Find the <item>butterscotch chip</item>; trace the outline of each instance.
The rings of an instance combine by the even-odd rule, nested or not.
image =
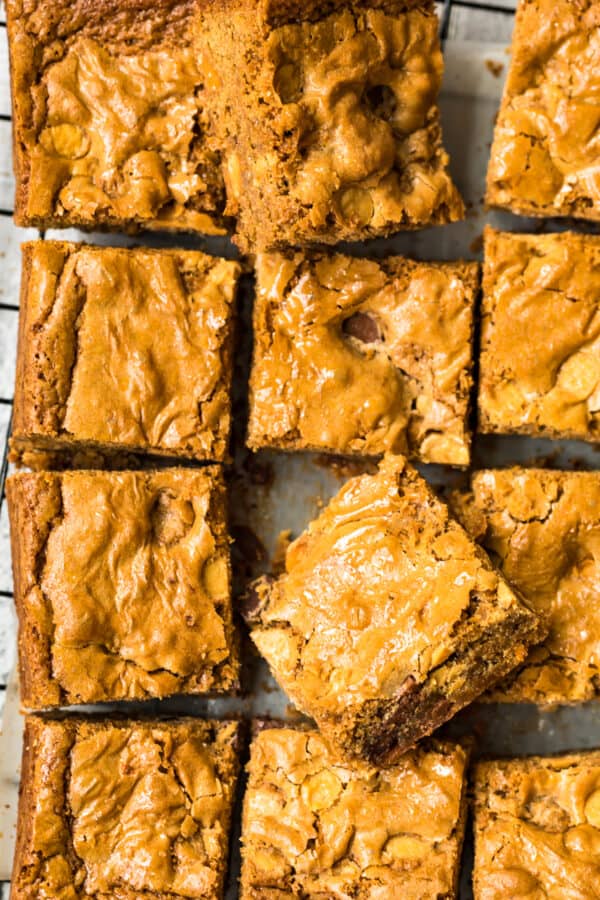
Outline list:
[[[478,282],[478,266],[474,263],[417,263],[397,256],[378,261],[335,255],[272,254],[260,254],[257,261],[257,297],[254,314],[254,354],[250,385],[249,447],[316,450],[343,454],[376,455],[389,450],[407,453],[424,461],[466,466],[470,459],[469,400],[471,386],[473,311]]]
[[[428,0],[384,0],[293,4],[283,0],[236,0],[203,5],[197,29],[199,50],[203,60],[212,114],[223,143],[228,181],[228,213],[239,215],[236,241],[243,250],[361,239],[460,219],[465,214],[462,201],[448,173],[448,157],[443,149],[437,100],[443,69],[434,4]]]
[[[265,897],[355,897],[359,900],[383,900],[400,895],[407,900],[455,899],[465,819],[465,782],[466,754],[462,747],[436,741],[402,757],[395,766],[380,770],[361,762],[350,764],[339,761],[323,737],[314,731],[301,732],[286,728],[270,728],[259,733],[252,744],[242,826],[242,859],[241,900],[258,900]],[[335,784],[335,792],[322,791],[318,804],[311,803],[313,783]]]
[[[11,527],[16,604],[19,618],[19,655],[22,703],[29,708],[198,693],[232,691],[238,687],[238,643],[232,619],[229,544],[225,521],[225,490],[220,470],[210,467],[202,469],[166,469],[155,472],[84,472],[16,474],[7,480],[7,494]]]
[[[239,264],[194,251],[102,248],[59,242],[41,241],[24,244],[20,316],[20,333],[12,439],[12,458],[34,467],[41,452],[52,452],[64,460],[86,452],[107,460],[119,453],[143,453],[220,461],[227,458],[230,426],[234,302]]]
[[[535,615],[522,605],[479,547],[449,515],[446,507],[402,457],[387,456],[376,474],[351,478],[320,515],[286,550],[284,573],[277,579],[261,578],[254,585],[252,600],[245,612],[254,643],[267,660],[278,682],[301,711],[313,717],[324,735],[348,757],[389,764],[525,659],[528,646],[544,634]]]
[[[173,898],[222,900],[227,865],[230,822],[239,767],[240,733],[239,723],[186,719],[164,721],[102,720],[93,722],[75,718],[59,721],[26,718],[17,839],[12,889],[14,900],[37,900],[44,898],[116,897]],[[202,821],[202,809],[211,807],[210,823]]]
[[[196,3],[191,0],[140,0],[124,3],[107,0],[10,0],[6,3],[11,67],[15,141],[16,192],[15,217],[18,224],[42,228],[72,226],[133,230],[144,228],[225,234],[225,191],[221,168],[221,154],[204,105],[202,61],[192,40]]]
[[[571,233],[536,235],[507,234],[486,227],[484,238],[484,263],[479,392],[478,397],[479,429],[484,432],[509,433],[598,441],[600,437],[600,237]]]
[[[489,695],[495,701],[532,702],[543,705],[580,702],[596,698],[600,691],[600,613],[597,600],[600,594],[600,474],[596,472],[562,472],[547,470],[514,468],[476,472],[472,479],[470,491],[454,497],[453,508],[467,529],[494,558],[508,581],[550,627],[545,640],[531,651],[526,661]]]
[[[598,174],[598,136],[600,77],[600,8],[596,0],[519,0],[512,46],[512,60],[495,129],[487,180],[487,200],[489,204],[531,216],[571,216],[593,220],[600,220],[600,178]]]
[[[600,880],[600,820],[597,816],[597,797],[600,791],[600,752],[591,752],[546,758],[540,757],[490,761],[478,764],[475,770],[475,843],[474,900],[526,900],[539,897],[595,898]]]

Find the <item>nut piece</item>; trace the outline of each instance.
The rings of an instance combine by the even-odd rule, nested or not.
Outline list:
[[[335,803],[342,791],[342,783],[335,773],[326,769],[306,779],[303,784],[301,790],[301,795],[304,800],[312,811],[316,811],[330,807]]]
[[[40,135],[40,142],[47,153],[54,154],[67,159],[78,159],[83,157],[88,153],[90,146],[90,140],[85,131],[79,126],[66,123],[45,128]]]
[[[355,226],[365,226],[372,220],[374,213],[374,206],[370,191],[353,185],[352,187],[341,189],[338,193],[337,198],[338,210],[340,215],[347,224]]]
[[[600,789],[596,789],[588,798],[585,804],[584,812],[588,822],[596,828],[600,828]]]
[[[399,835],[389,839],[385,846],[384,850],[391,855],[394,859],[401,860],[419,859],[425,856],[431,848],[426,842],[414,837],[405,835]]]

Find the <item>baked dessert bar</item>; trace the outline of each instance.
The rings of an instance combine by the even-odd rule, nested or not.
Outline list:
[[[275,580],[264,576],[255,582],[242,611],[250,625],[253,641],[268,662],[277,680],[298,708],[315,719],[321,731],[348,757],[360,757],[376,764],[392,764],[411,747],[524,660],[529,646],[544,635],[536,615],[522,604],[485,555],[458,523],[449,517],[447,506],[435,497],[425,481],[400,457],[386,456],[375,475],[362,475],[350,480],[310,526],[287,550],[283,574]]]
[[[423,263],[392,256],[380,261],[317,253],[311,255],[270,253],[257,256],[257,297],[254,314],[254,356],[250,384],[250,411],[248,441],[250,448],[311,449],[342,454],[377,455],[389,451],[407,453],[427,462],[466,466],[470,457],[469,406],[472,377],[473,310],[479,282],[477,263]]]
[[[484,432],[517,433],[554,438],[568,438],[596,441],[600,440],[600,237],[572,233],[537,235],[508,234],[486,229],[478,406],[480,430]]]
[[[47,241],[24,244],[19,341],[12,447],[12,459],[37,467],[36,457],[49,452],[64,458],[89,455],[101,463],[119,453],[143,453],[221,461],[227,458],[230,426],[234,304],[239,264],[195,251],[103,248]]]
[[[240,731],[239,723],[186,719],[148,721],[67,719],[60,721],[28,716],[25,729],[17,840],[11,897],[15,900],[92,897],[158,900],[201,897],[210,900],[222,900],[228,861],[229,828],[239,767]]]
[[[220,153],[203,101],[203,68],[192,38],[197,2],[190,0],[6,0],[11,67],[14,128],[14,156],[17,182],[15,208],[16,224],[42,228],[70,226],[135,230],[141,228],[195,231],[211,234],[225,233],[225,197]]]
[[[355,240],[452,221],[464,217],[463,203],[447,171],[448,158],[442,146],[437,100],[443,69],[434,4],[429,0],[379,0],[293,4],[283,0],[215,0],[203,6],[198,22],[199,52],[205,62],[207,93],[224,148],[228,203],[227,212],[238,217],[237,241],[242,250]]]
[[[597,173],[600,76],[600,9],[597,0],[519,0],[512,46],[512,59],[494,134],[487,180],[487,201],[490,205],[507,208],[516,213],[544,217],[568,216],[600,221],[600,180]]]
[[[600,520],[600,473],[515,468],[476,472],[472,479],[471,491],[453,497],[453,509],[466,528],[498,564],[504,576],[549,626],[549,632],[544,642],[532,649],[524,665],[510,674],[504,682],[492,690],[491,699],[500,701],[533,702],[542,705],[582,702],[600,695]]]
[[[7,480],[7,494],[11,527],[16,607],[19,619],[19,652],[22,703],[29,709],[61,705],[235,690],[238,685],[238,644],[232,620],[228,534],[226,530],[224,482],[218,468],[131,472],[18,473]]]
[[[538,757],[481,762],[475,769],[475,843],[474,900],[523,900],[536,897],[591,899],[597,897],[600,880],[600,752],[593,751],[546,758]]]
[[[380,770],[364,763],[342,763],[317,731],[302,732],[286,728],[270,728],[259,733],[252,744],[243,814],[241,900],[260,900],[267,897],[349,897],[373,900],[402,896],[406,900],[455,899],[466,811],[465,794],[466,752],[458,745],[434,742],[402,757],[395,766]]]

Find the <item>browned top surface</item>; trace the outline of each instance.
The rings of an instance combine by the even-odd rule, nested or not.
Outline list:
[[[510,208],[521,213],[542,216],[572,216],[600,220],[600,170],[598,160],[598,143],[600,136],[600,6],[596,0],[521,0],[518,7],[513,43],[512,59],[495,133],[488,175],[487,199],[491,204]]]
[[[200,470],[176,469],[153,472],[86,472],[23,474],[11,477],[7,485],[12,527],[22,526],[15,543],[19,585],[18,601],[24,626],[32,633],[32,640],[21,649],[22,665],[34,667],[42,646],[47,646],[46,669],[33,678],[31,703],[87,702],[153,696],[181,692],[231,688],[237,677],[236,648],[233,640],[230,594],[229,544],[225,526],[224,489],[219,470],[209,468]]]
[[[243,844],[242,900],[264,897],[268,889],[284,891],[286,897],[325,896],[351,896],[360,900],[385,900],[401,896],[408,900],[452,896],[462,837],[461,811],[466,755],[461,746],[439,744],[406,754],[396,766],[381,770],[358,762],[350,767],[340,762],[317,731],[301,732],[285,729],[268,729],[259,734],[252,745],[248,786],[244,807],[242,840]]]
[[[250,385],[249,445],[322,449],[334,452],[376,455],[387,451],[408,452],[427,462],[468,465],[470,443],[467,420],[471,382],[473,309],[478,279],[478,264],[427,264],[391,257],[382,262],[338,256],[269,255],[258,256],[254,359]]]
[[[474,885],[476,900],[531,900],[544,897],[550,900],[594,900],[600,896],[600,754],[593,751],[553,758],[533,758],[481,763],[476,770],[476,811],[475,826],[476,848]]]
[[[227,456],[230,424],[231,334],[238,264],[192,251],[126,250],[50,242],[25,244],[20,373],[16,393],[15,440],[24,437],[98,442],[117,448],[151,450],[204,459],[222,460]]]
[[[600,435],[600,237],[571,233],[539,235],[520,235],[497,232],[489,228],[485,231],[485,243],[479,396],[480,425],[484,431],[519,432],[596,441]]]

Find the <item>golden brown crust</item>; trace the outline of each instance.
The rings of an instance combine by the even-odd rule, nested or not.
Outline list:
[[[87,449],[109,456],[122,453],[159,455],[221,461],[227,458],[230,424],[234,305],[239,264],[194,251],[102,248],[48,241],[24,244],[18,363],[11,457],[18,462],[30,451],[54,451],[72,456]],[[170,326],[163,328],[166,315]]]
[[[143,896],[153,900],[199,897],[221,900],[227,864],[227,849],[232,807],[239,767],[240,726],[233,722],[215,722],[192,719],[147,722],[128,720],[87,721],[80,719],[57,721],[26,718],[16,854],[14,862],[12,896],[17,900],[37,900],[42,896],[58,900],[78,900],[88,896],[132,900]]]
[[[569,438],[597,441],[600,436],[600,237],[569,232],[543,235],[508,234],[485,228],[479,393],[478,397],[479,429],[484,432],[517,433],[556,438]]]
[[[349,455],[379,455],[387,451],[408,453],[422,461],[467,466],[470,457],[469,408],[471,385],[473,311],[478,283],[477,263],[419,263],[393,256],[380,262],[337,255],[314,254],[309,257],[299,254],[260,254],[257,260],[257,298],[254,309],[254,349],[250,388],[249,446],[254,449],[268,446],[291,450],[308,449]]]
[[[598,114],[597,97],[600,90],[600,9],[596,0],[519,0],[512,46],[512,60],[495,130],[487,181],[487,200],[489,204],[531,216],[570,216],[600,221],[600,180],[598,176]]]
[[[258,733],[252,744],[242,826],[241,900],[258,900],[266,897],[351,896],[357,900],[383,900],[400,895],[407,900],[441,897],[454,900],[465,820],[466,751],[457,745],[433,742],[404,756],[396,766],[381,771],[363,763],[344,764],[318,732],[273,728]]]
[[[345,4],[343,10],[326,6],[325,14],[305,22],[298,13],[291,23],[271,25],[268,19],[269,4],[236,3],[232,6],[211,5],[198,24],[198,41],[204,62],[209,101],[226,150],[224,164],[229,213],[238,216],[237,242],[243,250],[356,240],[463,218],[463,203],[447,171],[448,158],[442,146],[437,98],[443,66],[438,37],[438,22],[430,2],[407,10],[405,4]],[[316,4],[309,4],[309,18]]]
[[[456,497],[453,506],[464,525],[498,564],[506,578],[549,626],[549,633],[543,642],[531,651],[526,661],[487,696],[493,701],[532,702],[542,705],[583,702],[600,696],[600,617],[597,601],[600,591],[600,474],[596,472],[564,472],[535,469],[512,468],[476,472],[472,479],[471,491]]]
[[[16,223],[41,227],[74,225],[85,228],[118,228],[131,231],[141,227],[224,233],[223,209],[225,204],[220,155],[202,100],[202,76],[191,41],[191,21],[198,7],[194,0],[125,0],[58,2],[51,0],[8,0],[7,11],[12,81],[16,179]]]
[[[562,756],[487,761],[479,763],[475,770],[475,847],[474,900],[523,900],[541,897],[568,898],[572,900],[591,900],[597,896],[600,879],[599,851],[600,845],[600,752],[593,751]]]
[[[165,696],[171,694],[233,691],[238,688],[239,648],[232,617],[229,539],[226,531],[224,483],[219,469],[205,469],[131,473],[82,472],[25,474],[9,477],[7,486],[15,578],[15,597],[20,624],[19,657],[22,679],[22,701],[27,708]]]
[[[278,681],[299,709],[314,718],[324,734],[348,756],[388,764],[526,658],[527,647],[544,635],[536,616],[523,605],[460,526],[449,517],[445,505],[434,496],[423,479],[400,457],[385,457],[377,474],[352,478],[311,525],[287,550],[285,572],[277,579],[259,579],[244,609],[254,642],[269,663]]]

